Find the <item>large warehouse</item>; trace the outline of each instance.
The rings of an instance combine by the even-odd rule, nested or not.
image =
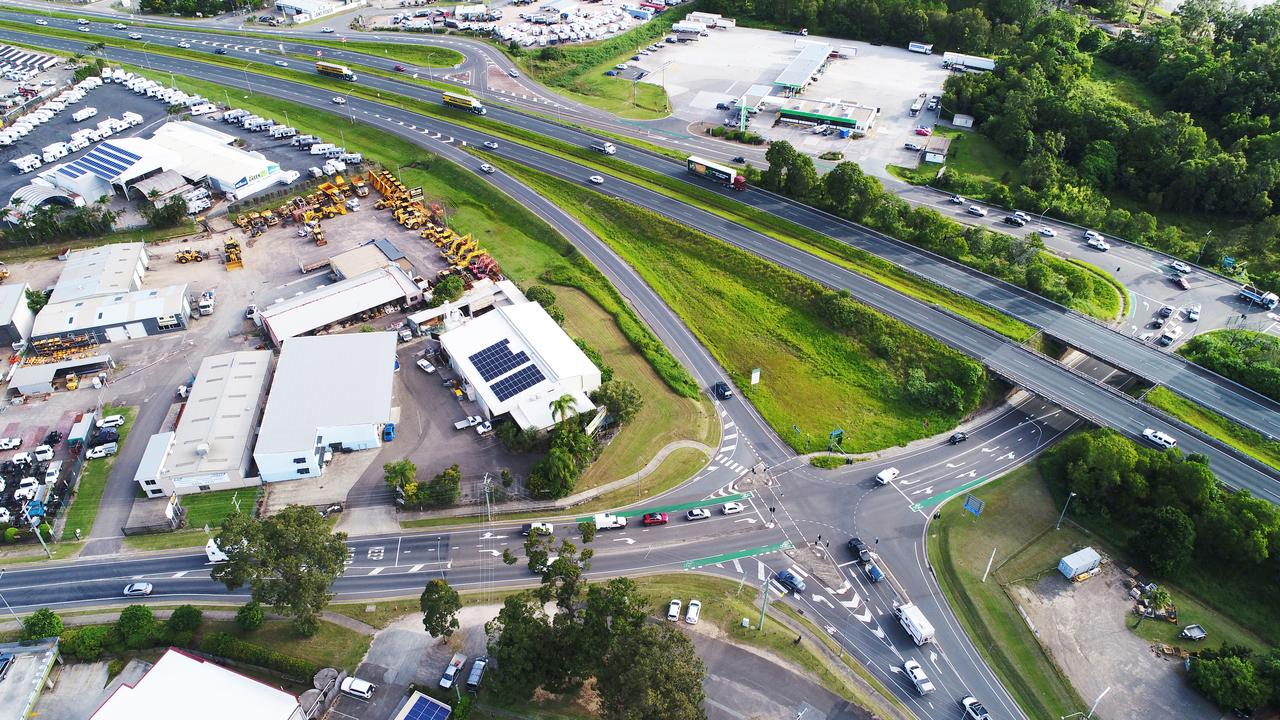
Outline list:
[[[260,309],[260,318],[272,342],[278,345],[286,339],[329,328],[373,310],[386,306],[401,308],[421,302],[423,291],[398,264],[389,264],[350,278],[286,299],[280,300]]]
[[[464,377],[469,398],[477,402],[490,419],[507,413],[524,430],[544,430],[554,425],[550,403],[566,394],[574,398],[576,413],[584,413],[596,407],[586,395],[601,385],[600,371],[539,303],[527,302],[497,307],[457,328],[442,334],[440,340],[453,368]]]
[[[140,138],[125,137],[104,141],[80,158],[41,175],[46,180],[58,188],[83,199],[83,203],[92,203],[102,197],[114,195],[117,190],[124,192],[128,185],[150,176],[175,167],[179,161],[179,156],[169,149]]]
[[[258,485],[260,480],[250,474],[254,433],[266,393],[272,356],[269,350],[235,352],[206,357],[200,366],[174,430],[152,435],[135,474],[135,480],[148,497],[159,497]]]
[[[360,450],[380,447],[383,428],[392,418],[392,381],[395,368],[397,337],[391,331],[289,338],[283,344],[253,455],[264,483],[318,476],[323,472],[323,455],[326,448]]]
[[[229,200],[247,197],[276,184],[288,184],[291,175],[282,172],[279,164],[266,158],[262,154],[233,147],[236,137],[192,122],[181,121],[162,124],[151,138],[151,143],[174,153],[179,158],[174,168],[190,182],[198,184],[207,181],[210,191],[227,194]]]
[[[0,285],[0,342],[12,345],[27,340],[31,335],[35,316],[27,305],[26,293],[30,286],[25,283],[11,283],[6,285]]]
[[[49,299],[49,303],[59,303],[101,295],[125,293],[141,289],[146,272],[149,268],[149,260],[144,243],[120,243],[73,251],[68,254],[58,280]]]

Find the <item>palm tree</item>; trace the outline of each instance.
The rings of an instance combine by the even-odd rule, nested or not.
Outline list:
[[[557,398],[549,403],[549,406],[553,419],[562,424],[571,414],[576,414],[576,399],[571,395],[566,393]]]

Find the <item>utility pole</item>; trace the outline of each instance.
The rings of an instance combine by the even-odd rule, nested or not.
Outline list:
[[[769,588],[769,578],[763,581],[761,588],[762,596],[762,605],[759,623],[757,630],[762,631],[763,629],[770,597]]]
[[[1071,499],[1078,494],[1073,491],[1068,493],[1069,494],[1056,524],[1055,530],[1059,530],[1063,520]]]
[[[490,536],[492,528],[492,505],[491,501],[492,479],[489,473],[485,472],[482,485],[485,499],[485,536]],[[492,578],[492,565],[493,557],[491,553],[485,552],[483,556],[482,576],[482,597],[488,603],[490,585]],[[486,550],[491,549],[493,539],[485,538]]]

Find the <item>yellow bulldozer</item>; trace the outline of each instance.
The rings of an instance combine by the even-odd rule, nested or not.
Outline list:
[[[0,282],[2,282],[10,276],[10,272],[6,264],[2,261],[0,261]]]
[[[207,251],[190,248],[177,250],[175,257],[176,261],[181,264],[185,264],[191,262],[201,262],[210,256]]]
[[[238,241],[233,239],[228,239],[224,246],[225,262],[227,271],[243,268],[243,260],[241,247]]]

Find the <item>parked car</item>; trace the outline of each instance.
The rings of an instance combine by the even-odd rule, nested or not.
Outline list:
[[[721,400],[726,400],[733,397],[733,391],[725,381],[717,381],[713,386],[713,391],[716,397]]]
[[[1186,320],[1193,322],[1198,321],[1200,317],[1201,309],[1199,305],[1186,308]]]
[[[705,508],[694,508],[686,512],[686,520],[691,521],[710,518],[711,516],[710,511]]]
[[[910,151],[915,151],[917,152],[923,150],[922,146],[914,142],[907,142],[904,144],[904,148]]]
[[[1163,318],[1168,318],[1174,314],[1175,308],[1168,305],[1163,305],[1158,314]]]
[[[667,524],[669,520],[669,517],[667,513],[647,513],[642,518],[642,524],[648,526]]]
[[[119,434],[115,429],[109,428],[97,430],[91,437],[89,443],[90,448],[110,443],[115,443],[119,441]]]
[[[349,676],[342,681],[340,688],[341,692],[348,695],[366,700],[371,699],[377,686],[367,681],[351,676]]]
[[[727,502],[722,507],[722,513],[725,515],[731,515],[743,512],[744,506],[738,502]]]
[[[6,677],[14,663],[15,659],[13,655],[9,653],[0,653],[0,680],[2,680]]]
[[[685,618],[686,623],[692,625],[696,625],[700,618],[701,602],[695,599],[689,602]]]
[[[670,602],[668,608],[667,619],[670,621],[675,622],[680,619],[682,604],[681,600],[673,598]]]
[[[96,423],[97,427],[102,428],[115,428],[123,425],[125,421],[124,416],[120,414],[114,414],[99,418]]]
[[[39,462],[47,462],[52,460],[54,456],[54,452],[52,447],[48,445],[40,445],[33,449],[32,453],[35,460]]]
[[[20,447],[22,443],[22,439],[19,437],[7,437],[3,438],[0,438],[0,451],[14,450]]]
[[[85,455],[86,459],[96,459],[114,456],[118,450],[118,444],[115,442],[110,442],[92,448],[87,451]]]
[[[251,303],[246,307],[245,314],[245,319],[250,319],[258,313],[258,305]]]
[[[382,438],[385,443],[394,440],[396,431],[395,423],[388,422],[384,425]]]
[[[959,431],[952,434],[948,439],[948,443],[951,445],[955,445],[965,441],[968,439],[967,432]]]
[[[153,584],[145,582],[136,582],[125,586],[123,590],[123,595],[127,597],[150,596],[153,591]]]
[[[914,130],[914,134],[921,136],[931,136],[932,132],[932,129],[924,126],[917,126]]]
[[[777,573],[776,578],[779,584],[794,593],[801,593],[805,590],[806,586],[803,580],[793,573],[788,570],[784,570]]]
[[[853,537],[848,541],[847,545],[850,551],[862,561],[867,563],[871,558],[871,554],[870,549],[863,540],[857,537]]]

